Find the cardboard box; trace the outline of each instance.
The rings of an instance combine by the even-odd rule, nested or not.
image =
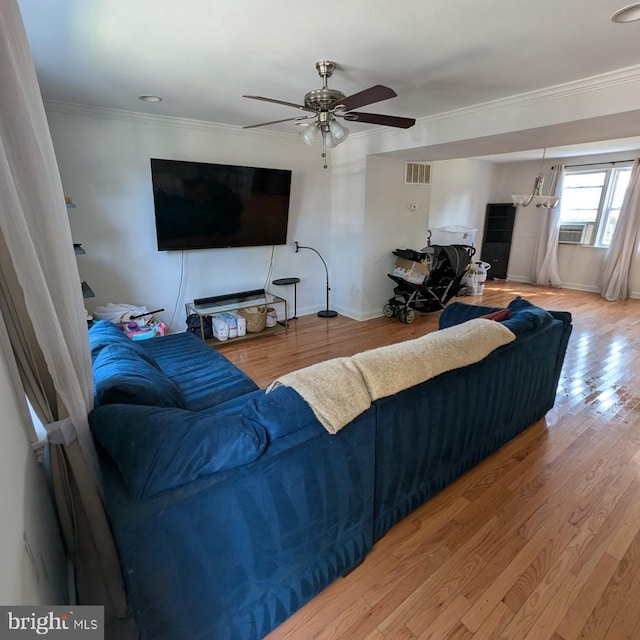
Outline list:
[[[431,272],[427,264],[416,262],[402,258],[397,258],[394,265],[393,274],[394,275],[414,284],[422,285]]]

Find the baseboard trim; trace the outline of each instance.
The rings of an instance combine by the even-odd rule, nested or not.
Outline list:
[[[330,303],[330,309],[336,310],[339,315],[348,317],[355,320],[363,320],[356,312],[355,310],[339,305],[337,305]],[[325,310],[326,306],[322,305],[323,306],[310,306],[297,309],[297,314],[298,317],[317,314],[320,310]],[[293,314],[293,308],[291,306],[288,313]]]
[[[564,288],[574,290],[596,293],[600,293],[600,287],[593,285],[587,285],[580,283],[562,282],[558,288]],[[506,280],[535,285],[534,284],[529,277],[510,274],[509,273]],[[640,298],[640,292],[634,292],[629,297],[635,297],[634,293],[637,293]]]
[[[362,315],[362,320],[364,321],[373,319],[384,316],[384,314],[381,306],[379,309],[373,309],[366,311]]]

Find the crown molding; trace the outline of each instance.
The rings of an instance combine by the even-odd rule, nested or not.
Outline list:
[[[119,109],[52,100],[43,100],[46,112],[54,112],[72,115],[138,123],[143,124],[188,129],[237,135],[241,132],[266,137],[292,139],[296,137],[295,133],[278,132],[269,130],[246,130],[239,126],[179,117],[145,113]]]
[[[444,119],[472,116],[490,111],[497,111],[511,109],[518,109],[581,94],[610,88],[640,81],[640,65],[635,65],[565,83],[542,88],[515,95],[423,117],[418,119],[419,123],[424,124]]]
[[[573,96],[607,89],[633,83],[640,83],[640,65],[634,65],[601,74],[477,104],[421,117],[417,119],[416,126],[422,128],[450,120],[470,118],[488,113],[519,109],[546,103]],[[170,127],[230,134],[244,133],[257,136],[292,140],[297,137],[296,133],[279,132],[262,129],[245,130],[241,127],[213,122],[178,117],[153,114],[53,100],[45,100],[44,104],[47,111]],[[384,128],[374,128],[363,131],[351,132],[346,142],[375,137],[383,132]]]
[[[565,83],[534,90],[527,92],[446,111],[417,118],[415,128],[427,129],[448,121],[465,120],[491,113],[503,112],[522,109],[559,100],[577,95],[604,90],[633,83],[640,83],[640,64],[627,67]],[[351,140],[355,141],[360,139],[374,138],[384,134],[384,127],[355,133],[349,136],[347,143]]]

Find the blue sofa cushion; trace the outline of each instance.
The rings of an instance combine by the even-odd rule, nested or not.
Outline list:
[[[173,381],[143,356],[130,349],[128,342],[124,344],[113,344],[103,347],[97,356],[93,366],[95,399],[97,405],[120,403],[166,407],[184,408],[185,404],[181,391]]]
[[[544,326],[553,320],[553,316],[547,311],[533,304],[522,297],[518,297],[509,303],[508,308],[511,312],[509,318],[501,323],[513,332],[517,337],[528,331],[537,329]]]
[[[246,404],[243,414],[245,418],[262,426],[267,432],[271,440],[276,440],[310,425],[319,423],[308,403],[293,389],[285,386],[279,386],[269,393],[256,395]]]
[[[138,502],[164,491],[189,483],[202,476],[244,465],[256,460],[263,452],[268,442],[264,429],[241,418],[225,416],[220,418],[180,409],[113,404],[95,409],[88,415],[92,433],[116,465],[131,496]]]
[[[94,362],[102,350],[106,347],[112,345],[120,345],[123,349],[127,349],[145,359],[151,364],[157,368],[159,368],[154,359],[138,344],[129,339],[124,332],[113,323],[106,320],[100,320],[93,325],[89,331],[89,342],[92,362]]]
[[[184,332],[138,342],[142,349],[155,360],[162,371],[168,375],[180,389],[186,402],[184,408],[195,411],[205,409],[257,390],[259,386],[243,372],[220,353],[192,334]]]

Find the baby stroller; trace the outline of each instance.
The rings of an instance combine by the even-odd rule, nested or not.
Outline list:
[[[393,253],[397,257],[428,265],[429,273],[421,284],[408,281],[400,275],[386,274],[395,282],[394,295],[383,308],[383,312],[386,317],[398,317],[402,322],[411,323],[415,320],[415,311],[430,312],[441,310],[462,288],[461,280],[475,253],[475,248],[467,245],[452,245],[446,246],[432,245],[419,252],[417,251],[396,249]]]

